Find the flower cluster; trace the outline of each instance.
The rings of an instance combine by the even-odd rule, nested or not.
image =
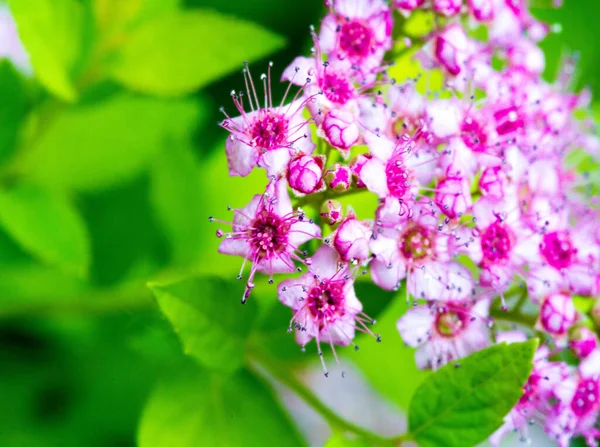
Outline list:
[[[490,439],[495,444],[506,431],[519,430],[525,438],[527,424],[539,421],[562,447],[574,436],[583,436],[591,447],[600,435],[597,423],[600,412],[600,348],[594,328],[600,307],[591,305],[600,288],[600,240],[598,203],[585,172],[577,168],[577,160],[599,157],[600,145],[590,113],[590,93],[569,90],[575,67],[574,58],[566,58],[552,84],[542,79],[544,55],[537,44],[553,29],[532,17],[524,0],[395,0],[391,6],[382,0],[337,0],[327,3],[329,11],[317,30],[310,29],[314,45],[310,57],[298,56],[283,72],[282,79],[289,87],[278,105],[271,96],[271,69],[261,79],[265,92],[260,98],[247,65],[244,69],[245,92],[231,92],[237,117],[226,114],[221,126],[229,132],[226,147],[230,176],[245,176],[255,169],[264,169],[270,184],[245,207],[235,211],[230,232],[217,229],[221,253],[240,256],[250,267],[242,302],[251,296],[256,272],[266,273],[273,284],[275,273],[306,272],[278,283],[278,299],[291,309],[291,329],[302,347],[314,339],[327,374],[321,346],[352,345],[357,330],[381,339],[369,328],[374,321],[362,312],[362,304],[354,291],[354,280],[369,270],[373,283],[386,290],[404,289],[411,308],[396,323],[404,343],[415,348],[418,367],[434,369],[495,343],[536,335],[545,338],[521,400],[507,417],[505,425]],[[355,193],[376,194],[379,204],[369,220],[363,220],[349,207],[345,211],[338,199]],[[424,76],[399,82],[389,74],[395,58],[410,51],[423,67]],[[421,36],[406,36],[405,27],[417,8],[435,17],[434,26]],[[432,72],[442,72],[443,87],[432,91],[426,81]],[[575,361],[562,362],[568,352]],[[311,254],[306,247],[320,247]]]

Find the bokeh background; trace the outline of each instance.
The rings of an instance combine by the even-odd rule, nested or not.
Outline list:
[[[242,88],[241,63],[248,60],[257,79],[272,59],[274,79],[298,55],[310,49],[309,24],[317,25],[325,10],[321,1],[237,0],[18,0],[11,2],[25,46],[36,55],[30,62],[12,39],[14,25],[7,5],[0,1],[0,111],[0,447],[123,447],[137,445],[196,445],[250,445],[321,445],[329,435],[329,428],[280,385],[263,378],[241,377],[239,388],[229,389],[227,399],[244,403],[224,404],[225,419],[218,422],[210,409],[199,415],[217,384],[200,380],[169,408],[152,408],[152,412],[168,415],[174,428],[168,441],[160,438],[160,427],[148,427],[138,436],[139,423],[157,382],[180,383],[178,377],[189,365],[166,319],[161,316],[146,283],[191,274],[222,278],[222,286],[207,290],[210,300],[239,300],[243,286],[235,280],[241,261],[216,254],[215,226],[207,221],[210,215],[228,218],[227,205],[239,207],[264,188],[264,175],[258,172],[246,179],[228,178],[224,153],[225,132],[217,126],[220,105],[232,111],[229,90]],[[276,303],[274,287],[262,281],[255,296],[261,317],[253,336],[291,371],[298,371],[325,401],[352,420],[388,435],[403,432],[402,410],[425,373],[414,370],[411,350],[403,346],[393,327],[405,304],[364,281],[356,285],[368,312],[376,316],[385,343],[362,342],[360,352],[342,352],[345,380],[336,372],[324,380],[313,352],[301,353],[286,330],[290,315]],[[580,56],[575,87],[590,86],[595,97],[600,97],[599,1],[567,0],[561,10],[552,9],[542,0],[533,0],[536,14],[561,30],[542,43],[547,57],[547,78],[552,80],[562,57],[576,50]],[[393,70],[398,79],[415,74],[417,69],[405,56]],[[373,198],[352,203],[366,219],[374,206]],[[280,98],[286,86],[274,82],[273,98]],[[250,416],[250,429],[238,420]],[[291,411],[294,423],[280,405]],[[258,387],[263,395],[251,394]]]

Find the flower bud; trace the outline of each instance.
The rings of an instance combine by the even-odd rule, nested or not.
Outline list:
[[[459,13],[462,5],[462,0],[433,0],[433,10],[437,13],[443,15],[447,17],[451,17]]]
[[[394,4],[398,8],[405,11],[411,11],[421,6],[425,3],[425,0],[395,0]]]
[[[332,169],[328,170],[325,174],[325,179],[329,188],[337,192],[342,192],[347,190],[351,185],[351,169],[344,165],[336,164]]]
[[[479,180],[479,186],[482,196],[488,196],[499,199],[504,198],[505,190],[507,183],[507,176],[502,170],[500,166],[495,166],[493,167],[489,167],[484,170]]]
[[[436,37],[434,43],[434,52],[435,58],[444,68],[451,75],[456,76],[462,71],[468,45],[468,38],[463,28],[459,24],[454,24],[449,26]]]
[[[575,322],[577,318],[577,314],[571,296],[563,293],[555,293],[546,297],[541,306],[539,319],[537,327],[553,335],[557,336],[565,335],[570,328]]]
[[[451,218],[461,217],[472,205],[472,200],[467,181],[460,177],[448,177],[440,182],[437,187],[435,197],[435,202],[445,215]]]
[[[336,249],[344,261],[350,261],[355,260],[359,262],[367,260],[369,256],[369,244],[372,234],[372,230],[370,226],[358,220],[351,209],[347,216],[343,221],[335,232],[332,239],[334,248]]]
[[[585,326],[581,326],[573,329],[570,334],[569,343],[569,347],[577,357],[582,359],[587,357],[598,345],[598,339],[594,332]]]
[[[372,159],[372,155],[369,153],[365,154],[361,154],[351,160],[349,165],[357,188],[362,188],[366,187],[365,183],[361,180],[360,175],[362,168],[368,160]]]
[[[494,11],[493,0],[468,0],[468,7],[472,15],[476,20],[481,21],[489,21],[493,19],[494,15]]]
[[[327,139],[331,145],[344,151],[347,151],[358,142],[360,136],[359,129],[355,116],[349,111],[342,109],[333,109],[328,112],[323,121],[322,128]]]
[[[291,161],[288,168],[287,177],[290,187],[297,193],[302,195],[315,193],[324,189],[324,183],[322,178],[324,162],[323,156],[313,156],[301,155]]]
[[[337,201],[333,200],[328,200],[323,203],[320,211],[320,215],[326,223],[332,226],[337,224],[341,222],[343,218],[343,208],[341,203]]]

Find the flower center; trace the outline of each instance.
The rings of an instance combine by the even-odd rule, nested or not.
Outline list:
[[[466,117],[463,122],[461,128],[462,134],[462,138],[465,145],[475,152],[482,152],[485,150],[487,143],[487,136],[478,122],[469,117]]]
[[[254,221],[248,231],[248,239],[251,246],[258,254],[258,259],[269,258],[274,256],[279,253],[285,251],[288,241],[288,237],[290,229],[290,223],[282,219],[278,216],[267,211],[263,210]]]
[[[352,86],[346,78],[335,73],[326,72],[322,83],[322,87],[324,94],[328,100],[340,104],[344,104],[352,98],[354,94],[354,90]]]
[[[318,323],[321,328],[326,324],[334,322],[345,314],[344,305],[344,280],[335,280],[333,281],[327,281],[311,288],[308,294],[307,301],[307,306],[309,311],[312,316]]]
[[[386,174],[387,185],[391,195],[398,199],[402,199],[410,189],[410,179],[409,170],[407,170],[399,159],[393,159],[388,162],[385,170]]]
[[[368,56],[369,52],[370,52],[373,38],[373,33],[370,28],[357,21],[350,21],[342,24],[340,31],[340,44],[341,48],[346,54],[352,58],[362,58]]]
[[[464,316],[457,312],[448,310],[447,311],[441,312],[437,314],[436,327],[440,335],[447,337],[451,337],[455,336],[463,330],[465,326],[466,321]]]
[[[433,236],[429,230],[421,226],[415,226],[410,228],[401,236],[400,245],[400,249],[407,260],[421,260],[428,257],[432,257],[433,253]]]
[[[267,109],[261,109],[257,114],[250,128],[250,137],[254,146],[263,151],[267,151],[281,147],[286,142],[288,131],[288,120],[283,114],[279,114]]]
[[[481,238],[481,245],[484,257],[487,261],[492,262],[506,261],[509,257],[512,246],[512,240],[510,230],[501,223],[499,222],[495,222],[486,229]]]
[[[598,405],[599,393],[598,383],[592,379],[585,379],[580,382],[576,392],[571,403],[571,408],[578,417],[584,416],[591,411]]]
[[[562,269],[570,266],[576,253],[576,249],[572,245],[568,232],[557,232],[559,231],[545,234],[540,245],[540,251],[548,263],[548,264],[557,269]]]
[[[497,111],[493,114],[496,121],[496,130],[499,135],[504,135],[516,131],[524,126],[524,122],[522,118],[518,115],[518,110],[515,106],[511,106]]]

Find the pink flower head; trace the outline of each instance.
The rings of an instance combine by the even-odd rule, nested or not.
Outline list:
[[[462,0],[433,0],[433,10],[437,13],[443,15],[447,17],[451,17],[458,14],[460,12],[462,5]]]
[[[324,156],[312,156],[300,155],[292,160],[288,166],[287,177],[290,186],[297,195],[302,195],[315,193],[324,190],[325,188],[322,176],[323,176]]]
[[[438,183],[435,195],[435,202],[445,215],[451,218],[460,217],[470,209],[472,202],[469,183],[465,178],[459,177],[448,177]]]
[[[483,171],[479,180],[479,188],[483,196],[488,196],[495,199],[501,199],[504,197],[506,189],[508,185],[508,179],[501,166],[486,167]]]
[[[558,338],[564,339],[572,325],[577,321],[577,313],[573,303],[572,297],[563,293],[555,293],[546,297],[542,302],[538,321],[536,327],[549,333]]]
[[[351,169],[347,166],[336,163],[333,168],[326,171],[325,175],[325,179],[329,188],[337,192],[341,192],[345,191],[350,188],[352,181],[352,173]]]
[[[277,176],[286,168],[291,158],[299,152],[309,155],[314,151],[315,145],[312,140],[307,120],[302,116],[306,100],[300,99],[294,101],[288,105],[273,106],[270,90],[270,66],[269,68],[268,85],[265,81],[265,102],[263,107],[260,105],[248,67],[243,70],[247,88],[246,98],[250,106],[251,112],[244,111],[243,94],[233,91],[232,96],[234,104],[241,115],[232,119],[221,109],[227,118],[220,125],[230,132],[226,144],[229,172],[231,176],[246,176],[257,166],[265,168],[269,176]]]
[[[364,222],[358,220],[352,209],[349,209],[345,218],[336,230],[331,237],[332,244],[339,254],[342,260],[347,261],[365,262],[370,256],[369,243],[373,233],[371,226]]]
[[[343,207],[341,203],[335,200],[327,200],[321,205],[320,215],[327,224],[331,226],[339,224],[343,219]]]
[[[235,210],[231,233],[216,232],[218,236],[226,235],[219,247],[219,253],[244,257],[242,271],[247,260],[252,263],[250,273],[242,301],[244,303],[249,296],[254,286],[253,281],[256,272],[268,273],[272,277],[274,273],[287,273],[295,271],[294,261],[302,261],[298,253],[300,245],[314,238],[320,237],[320,228],[311,221],[301,211],[293,212],[284,178],[269,184],[266,193],[262,195],[257,195],[243,208]],[[241,272],[238,279],[242,277]]]
[[[291,307],[294,313],[291,324],[296,330],[296,340],[300,345],[304,346],[314,338],[317,344],[318,351],[327,377],[328,373],[323,358],[323,353],[321,349],[321,342],[329,344],[333,349],[334,345],[347,346],[353,343],[356,329],[374,335],[364,323],[373,321],[362,313],[362,305],[356,296],[354,289],[354,282],[347,264],[340,261],[338,254],[333,248],[323,245],[316,251],[308,268],[309,272],[297,278],[284,280],[278,285],[278,292],[279,300],[285,305]]]
[[[539,417],[551,411],[551,399],[555,398],[555,390],[569,377],[569,369],[565,363],[547,361],[551,351],[545,346],[540,346],[534,356],[534,366],[529,378],[523,388],[524,392],[515,406],[504,418],[504,423],[489,439],[492,446],[497,447],[504,436],[514,431],[519,432],[519,439],[524,442],[528,441],[528,427],[535,417]],[[518,332],[504,333],[498,335],[497,342],[505,341],[509,342],[526,341],[525,334]]]
[[[451,361],[455,361],[487,346],[490,340],[488,324],[489,300],[470,301],[471,290],[463,290],[459,292],[453,290],[450,297],[442,296],[437,300],[411,308],[397,321],[397,327],[404,342],[409,346],[418,348],[415,357],[417,365],[420,369],[435,369]]]
[[[589,356],[593,352],[600,347],[596,334],[588,328],[584,326],[580,326],[571,331],[569,338],[569,346],[572,352],[579,358],[583,359]]]
[[[392,45],[391,35],[392,27],[392,16],[388,6],[383,0],[334,0],[332,10],[323,20],[321,24],[319,39],[322,51],[328,55],[331,62],[356,72],[356,77],[369,79],[373,77],[382,62],[385,51],[390,49]]]

